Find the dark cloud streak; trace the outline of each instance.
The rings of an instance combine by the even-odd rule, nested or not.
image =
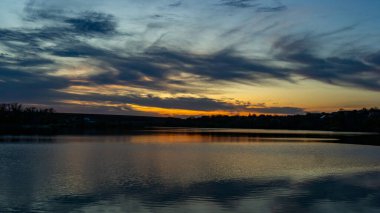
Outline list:
[[[302,68],[296,68],[291,70],[292,73],[312,79],[317,80],[331,84],[345,86],[353,86],[377,91],[380,90],[380,69],[378,66],[372,65],[370,60],[366,62],[366,57],[350,58],[336,56],[324,57],[319,57],[315,52],[317,45],[310,35],[289,35],[279,39],[274,45],[274,49],[278,51],[275,57],[280,60],[303,65]],[[367,57],[368,58],[376,57],[376,52]]]
[[[287,9],[287,6],[285,5],[280,1],[270,1],[250,0],[221,0],[219,5],[229,7],[244,9],[245,8],[255,8],[255,11],[259,13],[264,12],[279,12],[283,11]]]
[[[69,12],[59,9],[47,10],[30,3],[25,8],[25,20],[29,22],[44,23],[38,28],[14,28],[0,29],[0,40],[1,48],[12,54],[0,55],[0,83],[1,95],[4,100],[26,100],[69,99],[69,95],[56,91],[77,84],[66,78],[50,75],[60,67],[59,62],[54,60],[51,56],[64,58],[69,63],[71,59],[84,59],[95,61],[99,69],[116,71],[112,73],[105,72],[87,77],[87,81],[93,85],[118,84],[172,92],[184,92],[193,93],[205,88],[192,88],[192,80],[178,77],[180,71],[212,84],[237,82],[247,84],[259,84],[274,79],[278,79],[290,82],[295,75],[335,85],[357,87],[380,92],[380,51],[354,57],[334,56],[320,56],[317,52],[319,39],[346,32],[353,29],[355,25],[348,26],[334,31],[323,33],[307,33],[295,35],[291,34],[280,37],[273,45],[273,59],[261,60],[240,54],[233,48],[226,49],[206,54],[197,54],[187,51],[177,49],[160,47],[156,44],[137,54],[127,54],[118,50],[107,49],[92,45],[83,41],[89,38],[112,39],[121,34],[117,29],[118,23],[116,17],[109,14],[92,11],[87,11],[79,13]],[[188,98],[184,97],[164,99],[152,96],[144,97],[137,95],[131,95],[127,97],[108,97],[88,95],[76,98],[84,100],[114,101],[120,103],[129,103],[167,108],[174,106],[183,109],[206,110],[255,110],[255,112],[268,113],[295,114],[304,112],[302,108],[282,107],[259,107],[253,108],[243,105],[235,105],[216,100],[205,98]],[[279,2],[274,5],[264,5],[255,0],[223,0],[220,5],[241,8],[254,7],[257,12],[276,12],[286,10],[286,6]],[[298,65],[291,68],[273,66],[270,62],[284,62]],[[274,23],[261,31],[270,30],[278,24]],[[179,7],[183,2],[179,1],[168,6]],[[45,46],[48,41],[54,45]],[[241,30],[236,27],[235,31]]]
[[[243,8],[247,8],[256,7],[259,5],[257,4],[251,4],[253,3],[257,1],[258,0],[221,0],[220,6],[221,5],[230,7]]]
[[[286,10],[288,8],[284,5],[279,5],[281,6],[271,7],[261,7],[257,8],[257,10],[255,11],[260,12],[278,12]]]

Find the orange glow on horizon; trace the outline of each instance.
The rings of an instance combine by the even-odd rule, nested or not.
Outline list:
[[[126,111],[127,112],[129,108],[136,111],[156,114],[160,116],[200,116],[223,115],[230,115],[228,116],[236,115],[247,116],[251,114],[257,114],[252,112],[236,112],[220,110],[209,111],[201,110],[177,109],[179,108],[166,108],[146,106],[139,105],[133,104],[119,104],[107,102],[84,101],[76,100],[65,100],[60,102],[67,104],[87,106],[100,107],[116,107]]]
[[[212,111],[196,110],[181,109],[171,108],[151,107],[147,106],[142,106],[133,104],[129,104],[129,106],[133,109],[137,111],[144,112],[153,113],[165,116],[199,116],[220,115],[248,115],[251,113],[247,112],[234,112],[219,110]]]

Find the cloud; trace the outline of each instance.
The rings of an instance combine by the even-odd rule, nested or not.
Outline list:
[[[24,20],[32,22],[44,20],[60,20],[65,12],[62,8],[46,8],[46,5],[44,5],[44,2],[33,0],[29,0],[25,5],[23,13],[23,18]]]
[[[258,1],[256,0],[221,0],[220,6],[221,5],[226,6],[240,8],[244,8],[255,7],[259,4],[253,4],[251,3]]]
[[[352,25],[323,33],[319,32],[294,33],[282,32],[274,35],[272,46],[272,52],[264,58],[258,58],[239,50],[238,45],[248,46],[251,38],[243,39],[245,43],[233,45],[213,51],[203,52],[168,45],[164,42],[157,42],[147,45],[139,38],[122,33],[118,30],[119,19],[113,15],[97,11],[73,11],[55,7],[51,8],[31,1],[24,9],[24,21],[32,26],[9,28],[0,28],[0,45],[1,55],[0,72],[0,88],[10,100],[14,90],[14,99],[22,100],[22,92],[36,91],[35,94],[24,98],[31,100],[33,96],[36,101],[44,99],[61,100],[69,98],[67,94],[59,92],[74,85],[127,85],[133,87],[157,91],[165,91],[172,94],[180,93],[195,94],[201,93],[215,85],[229,85],[233,83],[248,84],[268,84],[275,80],[294,82],[298,79],[311,79],[335,85],[380,91],[380,54],[378,50],[374,52],[359,51],[348,54],[322,54],[320,50],[332,38],[354,30],[357,25]],[[262,107],[250,108],[200,96],[196,98],[176,97],[163,99],[157,96],[143,97],[133,93],[124,98],[88,95],[88,97],[80,97],[90,101],[109,101],[117,103],[131,103],[146,106],[168,108],[175,106],[182,109],[206,110],[250,110],[261,113],[295,114],[304,112],[302,108],[282,106],[278,107]],[[277,0],[269,2],[241,0],[236,1],[226,0],[220,4],[231,7],[254,7],[259,12],[283,11],[287,7]],[[222,35],[226,40],[233,34],[242,32],[242,28],[235,28]],[[275,22],[256,33],[265,33],[268,29],[275,31],[280,24]],[[108,46],[107,42],[121,39],[124,46]],[[76,75],[78,67],[87,67],[82,72],[97,71],[90,74]],[[170,31],[161,33],[159,41],[165,36],[170,37],[176,33]],[[132,45],[138,46],[140,51],[130,51]],[[166,23],[161,23],[160,32],[165,31]],[[55,75],[62,69],[66,71],[66,75]],[[170,5],[177,7],[183,2],[179,1]],[[143,33],[138,37],[148,37]]]
[[[115,19],[112,15],[96,12],[86,12],[81,14],[80,15],[80,16],[72,18],[68,18],[64,20],[64,22],[70,24],[72,29],[74,32],[87,35],[88,34],[94,34],[92,33],[101,34],[111,34],[116,32],[116,23]]]
[[[278,12],[283,11],[287,9],[287,6],[285,5],[280,1],[276,0],[270,1],[250,0],[220,0],[220,5],[229,7],[240,8],[244,9],[245,8],[256,8],[256,12]]]
[[[258,61],[249,59],[238,55],[232,50],[224,50],[211,54],[195,54],[187,52],[176,51],[164,48],[154,48],[148,50],[142,55],[138,57],[131,57],[126,59],[126,63],[123,67],[129,67],[133,70],[137,71],[154,78],[161,77],[168,77],[172,74],[181,70],[186,73],[190,73],[201,77],[211,81],[216,81],[241,82],[245,81],[254,83],[262,81],[267,78],[279,78],[286,79],[287,77],[285,73],[280,70],[267,66]]]
[[[159,97],[152,94],[147,94],[141,95],[137,93],[129,92],[125,94],[98,94],[97,89],[85,88],[81,87],[76,90],[66,91],[73,93],[66,97],[69,99],[63,101],[65,104],[103,106],[113,107],[122,110],[134,111],[132,110],[149,112],[160,115],[167,115],[177,111],[177,116],[182,115],[188,116],[219,114],[232,114],[241,113],[246,114],[250,113],[269,114],[304,114],[305,110],[301,108],[291,107],[268,107],[264,105],[257,106],[249,102],[230,101],[228,102],[221,100],[213,99],[205,97],[188,97],[184,96],[174,97]]]
[[[380,51],[378,52],[377,52],[373,54],[369,54],[366,58],[366,59],[368,62],[369,63],[375,66],[380,67]]]
[[[70,86],[70,80],[50,75],[65,64],[47,55],[49,53],[49,49],[66,44],[80,44],[78,36],[96,36],[113,33],[115,32],[114,23],[110,16],[99,13],[86,12],[75,18],[66,18],[64,14],[56,15],[51,21],[56,23],[56,26],[43,26],[39,28],[22,28],[0,29],[0,47],[8,53],[0,56],[2,61],[0,64],[0,86],[2,101],[44,102],[59,98],[61,94],[55,91]],[[39,20],[52,17],[40,10],[40,13],[33,15],[34,20]],[[48,43],[51,47],[45,47]],[[67,23],[67,25],[60,25],[63,23]]]
[[[187,51],[161,47],[150,47],[141,53],[126,55],[118,50],[106,49],[94,46],[82,41],[77,37],[101,37],[106,34],[110,39],[117,34],[116,28],[117,24],[115,17],[104,13],[90,11],[78,13],[61,11],[60,15],[52,15],[49,10],[29,6],[25,9],[29,17],[33,17],[34,22],[49,19],[57,26],[44,26],[40,28],[29,29],[25,28],[17,29],[1,29],[0,39],[15,52],[25,51],[47,53],[54,56],[74,58],[87,58],[97,62],[98,66],[105,70],[114,70],[112,76],[107,72],[92,76],[90,80],[98,84],[125,82],[135,85],[152,88],[171,89],[164,86],[170,84],[185,85],[190,83],[185,79],[172,79],[179,71],[193,75],[204,81],[214,82],[219,81],[258,84],[265,82],[269,79],[278,79],[290,81],[295,74],[308,78],[339,85],[353,85],[364,88],[375,90],[379,89],[377,74],[377,68],[360,59],[337,57],[321,57],[314,53],[317,45],[315,43],[318,37],[325,37],[351,30],[352,26],[323,34],[308,36],[293,35],[281,36],[273,45],[273,49],[277,52],[271,60],[302,65],[301,68],[276,67],[270,64],[268,60],[262,60],[246,57],[240,54],[232,48],[218,51],[213,53],[197,54]],[[24,65],[34,63],[54,63],[49,59],[35,57],[28,61],[24,59]],[[253,1],[222,1],[226,4],[246,4]],[[48,41],[56,43],[51,47],[41,47]],[[366,56],[373,62],[377,63],[376,56]],[[15,44],[8,41],[15,41],[26,44]],[[274,0],[274,5],[283,3]],[[145,78],[152,79],[148,84]]]
[[[65,88],[69,86],[69,81],[60,78],[45,76],[46,75],[30,72],[26,72],[14,70],[4,67],[0,67],[0,94],[2,102],[10,102],[21,101],[29,103],[42,102],[51,102],[49,100],[58,98],[60,94],[57,94],[56,90]]]
[[[87,101],[104,101],[119,104],[134,104],[143,106],[180,109],[210,111],[216,110],[235,111],[246,111],[255,113],[278,114],[299,114],[304,113],[304,109],[295,107],[256,107],[231,104],[207,98],[190,98],[186,97],[162,98],[151,96],[144,97],[134,94],[128,95],[123,97],[94,95],[78,96],[63,94],[57,91],[79,84],[67,78],[49,75],[62,65],[53,60],[40,56],[37,52],[67,59],[87,59],[96,62],[97,69],[106,70],[93,75],[89,75],[85,80],[94,85],[123,84],[147,89],[194,93],[203,88],[193,88],[193,81],[223,82],[227,83],[236,82],[250,84],[260,84],[268,80],[277,79],[292,81],[292,76],[297,75],[337,85],[351,85],[374,90],[380,90],[378,78],[366,78],[357,74],[366,73],[376,77],[376,67],[356,59],[333,57],[321,58],[314,53],[315,41],[309,36],[298,36],[290,35],[282,37],[273,44],[274,60],[301,65],[302,68],[280,68],[269,65],[268,61],[249,58],[240,55],[232,49],[227,49],[209,54],[197,54],[180,50],[175,50],[159,47],[150,47],[140,54],[126,55],[115,50],[97,47],[81,41],[76,36],[95,36],[109,32],[115,32],[114,28],[92,29],[93,23],[105,21],[105,23],[112,22],[108,20],[109,15],[91,15],[76,19],[71,24],[70,30],[64,25],[63,32],[56,36],[60,29],[43,27],[39,29],[1,29],[4,33],[0,36],[0,40],[16,54],[21,50],[32,52],[26,58],[2,56],[9,62],[3,65],[3,69],[13,66],[12,73],[16,66],[21,70],[13,73],[20,82],[1,84],[3,91],[7,91],[9,99],[13,90],[24,91],[34,83],[38,83],[41,88],[34,88],[38,94],[46,93],[45,97],[52,97],[57,100],[72,99],[76,98]],[[377,54],[367,56],[368,63],[377,64]],[[10,83],[11,72],[3,72],[3,79]],[[49,47],[43,47],[44,42],[53,41],[56,45]],[[110,34],[106,36],[112,38],[115,34]],[[88,28],[81,26],[90,23]],[[178,75],[180,70],[185,76]],[[13,97],[21,97],[21,93]],[[16,44],[8,41],[18,41]],[[27,72],[23,67],[29,67]],[[81,25],[75,28],[76,24]],[[24,46],[23,42],[28,42]],[[60,83],[62,79],[64,83]]]
[[[66,37],[68,33],[79,35],[92,36],[95,34],[98,36],[102,34],[106,35],[116,33],[117,22],[114,16],[106,13],[91,11],[83,11],[79,12],[69,11],[56,7],[47,7],[44,2],[29,1],[26,5],[24,9],[24,20],[32,23],[36,23],[40,22],[45,24],[45,31],[53,30],[59,32],[64,33]]]
[[[181,1],[177,1],[168,5],[170,6],[168,7],[180,7],[181,6],[183,2]]]
[[[181,78],[173,79],[180,71],[201,78],[197,80],[212,81],[239,82],[251,83],[259,83],[271,78],[277,78],[285,80],[290,76],[282,70],[268,66],[259,61],[252,60],[238,55],[232,50],[225,50],[217,52],[213,54],[196,54],[180,51],[176,51],[164,48],[153,48],[147,49],[144,53],[130,56],[124,56],[112,50],[106,50],[83,44],[65,45],[47,50],[54,55],[64,57],[77,57],[88,58],[99,61],[106,70],[117,70],[117,74],[113,75],[106,74],[99,76],[94,76],[91,80],[96,83],[103,84],[116,83],[120,81],[124,81],[136,85],[144,86],[150,88],[158,88],[165,89],[165,85],[172,84],[183,85],[192,84],[185,78]],[[148,83],[143,77],[151,79]]]
[[[69,97],[73,98],[77,97],[78,100],[85,101],[90,101],[94,100],[99,101],[107,101],[108,103],[121,104],[126,104],[124,103],[139,105],[143,106],[164,108],[171,109],[184,109],[188,110],[211,111],[223,110],[230,111],[235,111],[242,110],[246,107],[232,104],[217,100],[203,97],[173,97],[163,98],[151,95],[147,95],[143,96],[136,94],[125,95],[121,96],[99,95],[93,95],[89,94],[89,95],[78,96],[72,95]]]
[[[279,5],[281,6],[271,7],[261,7],[257,8],[257,10],[255,11],[260,12],[278,12],[283,11],[287,9],[287,6],[283,5]]]
[[[380,90],[380,69],[378,66],[371,64],[376,57],[376,53],[370,54],[365,57],[352,58],[336,56],[321,57],[316,53],[317,45],[316,40],[307,35],[290,35],[279,38],[273,45],[275,50],[278,51],[275,57],[280,60],[300,65],[299,68],[295,68],[291,70],[292,73],[312,79],[317,80],[331,84],[345,86],[353,86],[377,91]]]

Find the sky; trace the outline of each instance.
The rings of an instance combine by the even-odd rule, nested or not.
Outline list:
[[[285,0],[101,0],[0,0],[0,103],[14,102],[45,107],[52,107],[61,112],[95,113],[133,115],[174,116],[272,114],[302,114],[308,112],[327,112],[343,109],[359,109],[365,107],[380,107],[380,1],[368,0],[321,0],[317,1]]]

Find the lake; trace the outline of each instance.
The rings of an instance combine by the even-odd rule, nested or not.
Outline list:
[[[340,138],[366,138],[366,133],[343,133],[312,131],[243,130],[229,129],[220,130],[206,129],[158,129],[147,131],[136,131],[127,135],[37,136],[0,136],[0,212],[170,212],[329,212],[380,212],[380,146],[345,144]]]

